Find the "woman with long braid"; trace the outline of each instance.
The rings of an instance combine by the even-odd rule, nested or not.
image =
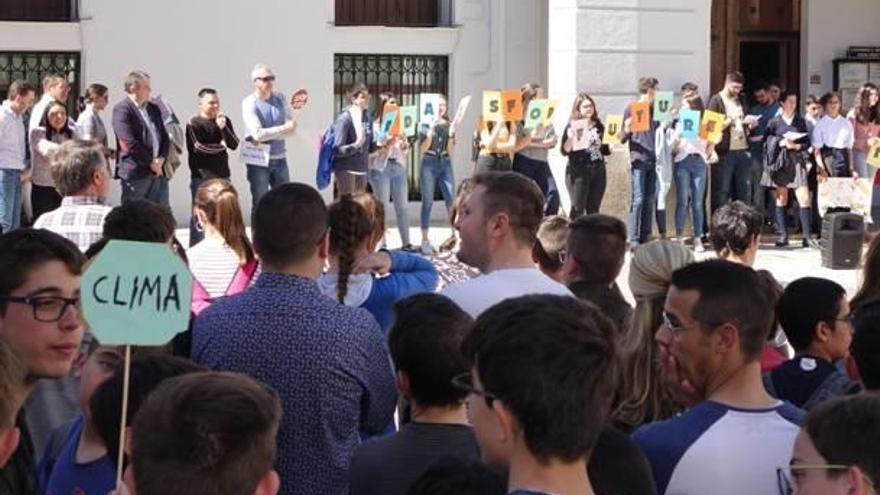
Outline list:
[[[361,307],[370,311],[384,331],[390,327],[392,306],[398,300],[417,293],[434,291],[439,276],[432,263],[419,255],[402,251],[375,250],[381,236],[376,225],[385,224],[380,202],[370,195],[363,193],[356,195],[344,195],[329,208],[330,241],[329,270],[318,279],[322,293],[348,306]]]

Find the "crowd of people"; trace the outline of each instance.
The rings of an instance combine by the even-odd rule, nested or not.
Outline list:
[[[711,246],[717,256],[697,263],[692,249],[672,239],[650,240],[656,157],[647,146],[654,137],[625,132],[642,197],[628,224],[595,211],[602,199],[603,146],[574,151],[562,132],[572,186],[584,195],[570,216],[558,215],[558,191],[540,150],[558,145],[552,128],[531,137],[504,123],[488,124],[478,143],[477,170],[453,195],[448,148],[456,135],[447,117],[416,137],[428,152],[430,180],[440,178],[455,231],[449,252],[436,256],[385,248],[387,196],[395,196],[396,169],[410,143],[392,138],[373,144],[366,88],[358,85],[334,127],[339,144],[336,198],[329,206],[313,186],[288,181],[283,137],[296,129],[293,104],[273,91],[274,74],[262,64],[253,70],[255,93],[243,102],[248,132],[240,144],[212,89],[200,92],[201,115],[186,126],[184,146],[205,174],[193,177],[194,229],[202,235],[187,249],[176,239],[176,222],[167,204],[167,182],[175,167],[163,152],[176,141],[161,108],[150,102],[150,77],[134,71],[125,82],[130,98],[114,108],[114,126],[127,121],[129,135],[117,132],[117,175],[123,182],[124,202],[113,209],[106,204],[111,177],[106,132],[97,114],[107,103],[106,88],[90,87],[85,121],[75,126],[52,100],[64,96],[57,87],[45,103],[42,135],[55,146],[41,166],[51,188],[35,197],[46,209],[32,229],[5,223],[0,244],[0,492],[6,495],[128,494],[147,495],[401,494],[406,495],[773,494],[877,494],[880,472],[880,235],[872,240],[865,256],[863,284],[854,298],[832,281],[807,276],[782,286],[770,272],[753,270],[765,216],[738,194],[752,193],[749,133],[732,75],[724,92],[708,104],[732,114],[723,146],[705,142],[672,145],[696,228],[700,221],[706,165],[700,150],[721,155],[731,201],[717,204],[700,245]],[[166,245],[189,266],[194,278],[190,325],[166,346],[125,349],[103,344],[92,335],[80,309],[80,278],[92,260],[114,239]],[[237,190],[229,181],[228,148],[253,145],[247,170],[254,204],[249,235]],[[2,109],[25,129],[20,117],[34,99],[33,87],[16,81]],[[763,137],[800,125],[795,101],[787,97]],[[589,132],[603,133],[590,95],[580,95],[572,115],[594,120]],[[795,153],[816,145],[783,137],[775,146]],[[539,146],[523,155],[502,146],[522,140]],[[643,99],[650,102],[657,81],[644,80]],[[701,109],[695,87],[682,104]],[[629,258],[628,288],[616,283]],[[540,88],[530,84],[528,98],[541,97]],[[815,161],[837,160],[819,152]]]

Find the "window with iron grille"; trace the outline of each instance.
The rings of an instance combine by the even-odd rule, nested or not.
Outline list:
[[[342,26],[373,25],[408,27],[427,27],[448,26],[452,25],[452,16],[453,0],[335,0],[335,24]]]
[[[65,74],[71,87],[67,102],[68,114],[75,119],[78,113],[76,107],[77,96],[81,93],[80,70],[80,53],[76,52],[12,52],[0,51],[0,94],[5,95],[12,81],[23,79],[36,85],[39,99],[42,89],[41,82],[44,76],[54,73]]]
[[[69,22],[78,20],[77,5],[77,0],[1,0],[0,5],[0,21],[25,21],[48,22]]]
[[[424,93],[438,93],[446,95],[448,91],[448,57],[432,55],[382,55],[360,54],[336,54],[334,60],[334,78],[335,114],[340,113],[347,104],[345,95],[349,88],[358,82],[366,84],[372,97],[370,111],[371,115],[376,115],[377,94],[386,91],[393,93],[401,106],[419,105],[419,94]],[[421,162],[421,154],[417,146],[412,146],[408,156],[407,170],[410,201],[417,201],[421,199],[419,180],[419,166]],[[437,199],[440,199],[440,189],[436,187]]]

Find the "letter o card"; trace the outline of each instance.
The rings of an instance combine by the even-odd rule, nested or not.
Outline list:
[[[181,259],[175,255],[168,244],[111,240],[91,264],[80,280],[82,313],[92,332],[102,345],[124,345],[157,346],[166,344],[177,334],[186,330],[189,324],[192,293],[192,275]]]

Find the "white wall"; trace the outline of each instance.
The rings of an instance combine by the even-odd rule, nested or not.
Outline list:
[[[81,0],[80,23],[0,23],[0,50],[82,50],[84,85],[97,81],[111,87],[111,105],[123,97],[122,80],[131,69],[145,69],[152,77],[153,92],[161,93],[182,120],[196,113],[196,92],[206,85],[218,89],[223,109],[229,114],[238,133],[242,134],[240,102],[253,88],[248,74],[256,62],[268,63],[277,75],[276,88],[288,95],[300,86],[310,90],[309,105],[300,113],[298,133],[288,141],[288,157],[292,180],[314,183],[318,136],[333,121],[333,53],[391,53],[448,55],[450,59],[450,94],[452,102],[469,93],[474,98],[464,124],[458,131],[461,138],[454,157],[456,176],[459,180],[472,172],[469,137],[480,108],[481,91],[538,79],[542,75],[543,59],[540,48],[533,45],[527,55],[523,50],[541,33],[540,0],[454,0],[455,27],[422,29],[370,27],[337,27],[333,25],[334,1],[304,2],[285,0],[265,0],[257,4],[244,0],[154,0],[146,4],[129,0]],[[189,173],[185,166],[171,182],[172,207],[180,224],[188,222],[190,207]],[[245,216],[249,219],[250,197],[244,166],[236,155],[230,160],[233,181],[242,196]],[[445,218],[444,207],[434,208],[436,218]],[[118,202],[119,191],[117,186],[110,196]],[[110,109],[103,115],[109,126]],[[410,204],[414,213],[419,205]],[[419,215],[411,214],[414,223]]]
[[[880,46],[880,3],[876,0],[847,0],[843,2],[836,0],[805,0],[803,4],[802,33],[802,85],[806,93],[819,95],[833,89],[833,58],[845,57],[848,46]],[[817,74],[821,79],[821,84],[810,84],[810,77]],[[852,103],[847,101],[843,103],[848,107]]]
[[[640,77],[653,76],[659,80],[661,89],[678,91],[682,83],[689,81],[697,83],[705,92],[709,88],[710,68],[710,34],[711,0],[549,0],[549,57],[548,64],[550,96],[559,100],[560,111],[556,113],[556,127],[561,130],[566,123],[574,96],[582,90],[594,96],[602,119],[609,113],[622,113],[626,106],[637,97],[637,84]],[[618,151],[609,160],[609,183],[603,208],[619,216],[628,198],[615,172],[626,163],[625,151]],[[562,185],[566,160],[556,151],[551,156],[551,165],[558,184]],[[563,204],[569,203],[563,187]]]

